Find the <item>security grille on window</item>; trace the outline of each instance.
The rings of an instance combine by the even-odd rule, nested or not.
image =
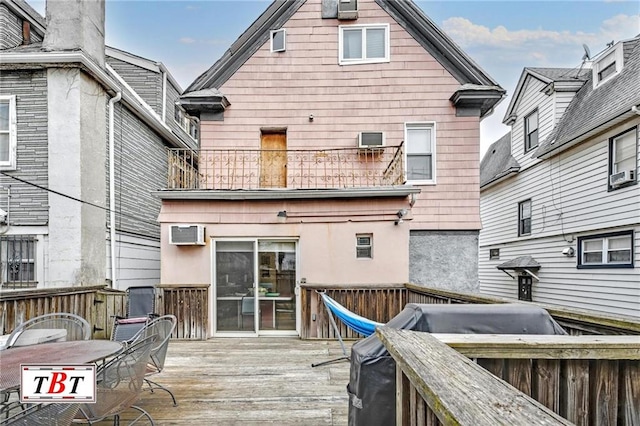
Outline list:
[[[434,125],[429,123],[408,123],[405,125],[406,157],[407,161],[406,168],[408,181],[421,181],[425,183],[429,183],[434,181],[434,173],[435,133]]]
[[[271,52],[284,52],[286,49],[286,29],[275,30],[271,31]]]
[[[339,48],[340,52],[339,63],[343,64],[385,62],[389,61],[389,24],[382,24],[380,25],[358,26],[340,26],[340,44]]]
[[[633,267],[633,231],[620,232],[584,237],[578,237],[579,256],[578,261],[578,268],[623,268]]]
[[[531,207],[531,200],[527,200],[519,203],[519,215],[518,236],[529,235],[531,232],[531,218],[532,214]]]
[[[525,126],[525,152],[529,151],[534,148],[538,146],[538,111],[536,110],[524,118]]]
[[[372,235],[367,234],[365,235],[356,235],[356,258],[367,258],[372,259]]]
[[[623,134],[611,139],[609,148],[610,162],[609,184],[613,189],[627,183],[636,181],[637,147],[637,128],[633,128]]]
[[[35,254],[36,241],[35,237],[18,235],[0,237],[0,257],[2,265],[2,278],[6,287],[13,288],[31,287],[36,285],[36,278],[35,273],[36,269]]]
[[[17,137],[16,132],[16,96],[0,96],[0,168],[7,169],[15,169],[16,165],[15,161]]]

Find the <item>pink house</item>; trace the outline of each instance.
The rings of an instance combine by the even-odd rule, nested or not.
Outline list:
[[[171,150],[168,188],[158,192],[162,200],[161,284],[209,286],[210,336],[299,334],[300,315],[298,286],[303,283],[364,287],[385,283],[415,283],[458,290],[477,290],[479,211],[479,122],[504,97],[504,91],[410,1],[356,0],[298,0],[273,2],[212,67],[194,81],[180,101],[186,113],[200,119],[200,151]]]

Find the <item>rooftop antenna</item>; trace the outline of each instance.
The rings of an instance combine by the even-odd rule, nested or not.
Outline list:
[[[586,44],[582,44],[584,51],[584,53],[582,57],[582,62],[574,78],[578,78],[580,73],[584,66],[587,61],[591,59],[591,53],[589,48]]]

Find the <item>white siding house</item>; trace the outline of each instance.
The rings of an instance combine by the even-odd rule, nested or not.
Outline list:
[[[511,126],[511,132],[490,147],[481,164],[481,215],[483,228],[480,233],[479,266],[480,291],[486,294],[612,314],[640,317],[640,187],[637,183],[640,119],[640,36],[613,46],[593,60],[593,67],[582,71],[554,69],[525,69],[503,122]],[[623,52],[610,75],[603,73],[601,61],[613,51]],[[538,111],[537,142],[527,137],[533,133],[527,118],[534,111]]]

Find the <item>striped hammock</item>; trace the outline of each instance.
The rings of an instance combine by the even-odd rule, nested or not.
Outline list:
[[[334,315],[338,318],[347,326],[353,330],[365,336],[369,336],[374,333],[376,327],[384,325],[383,323],[376,322],[356,314],[350,311],[323,292],[321,295],[324,303]]]

